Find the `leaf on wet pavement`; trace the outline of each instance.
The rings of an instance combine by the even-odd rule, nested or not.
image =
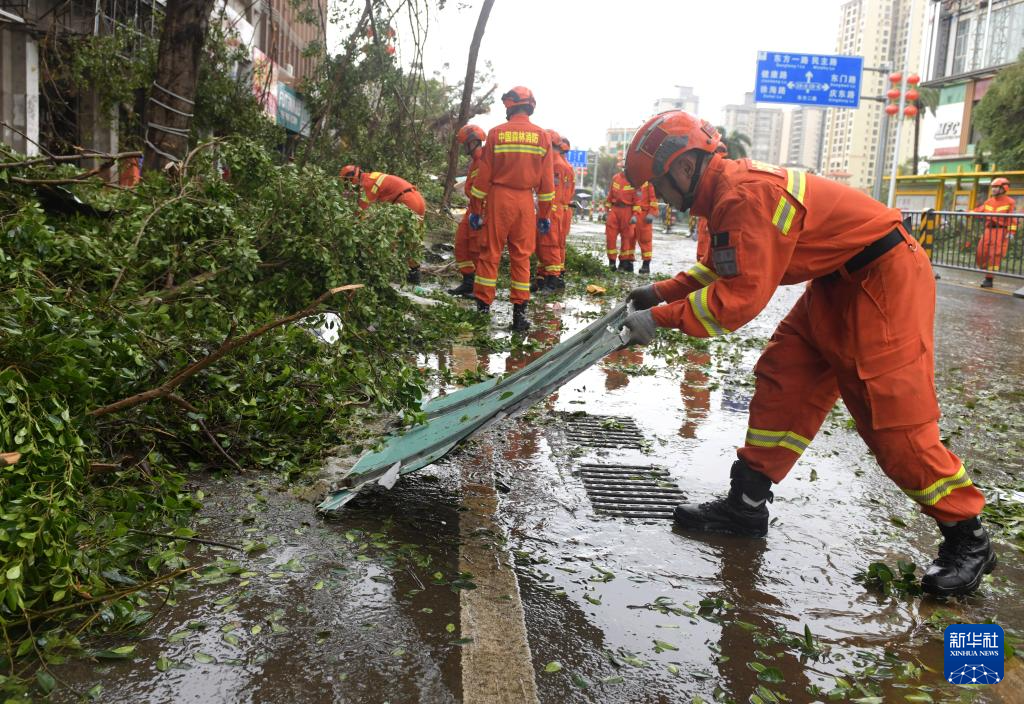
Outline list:
[[[193,657],[196,661],[204,664],[208,664],[215,663],[216,659],[212,656],[202,651],[194,653]]]
[[[558,672],[562,670],[562,665],[557,661],[551,661],[545,666],[544,671],[546,673],[554,673]]]
[[[654,639],[654,649],[656,653],[660,653],[666,651],[677,651],[680,649],[678,647],[672,644],[658,639]]]

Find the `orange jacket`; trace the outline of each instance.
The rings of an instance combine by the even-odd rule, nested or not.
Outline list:
[[[371,203],[379,201],[395,204],[402,195],[417,190],[411,183],[399,177],[381,172],[363,172],[360,179],[361,196],[359,202],[360,208],[365,210]]]
[[[543,129],[533,124],[525,114],[521,113],[512,116],[509,121],[491,129],[488,133],[475,182],[470,191],[470,212],[478,214],[482,212],[483,202],[492,186],[497,185],[512,189],[537,191],[538,217],[548,218],[554,197],[553,168],[554,160],[549,138]]]
[[[483,148],[477,148],[473,154],[467,172],[467,177],[464,186],[464,191],[467,197],[471,198],[471,192],[479,172],[480,165]]]
[[[574,170],[561,153],[556,153],[554,157],[554,165],[555,205],[564,210],[573,201],[575,194],[575,177]]]
[[[645,182],[638,191],[638,196],[641,212],[646,215],[657,216],[659,212],[659,207],[655,190],[653,186],[650,182]]]
[[[697,261],[705,264],[709,264],[707,258],[710,252],[710,247],[711,241],[707,218],[699,217],[697,220],[697,248],[696,253]]]
[[[606,197],[606,202],[609,207],[620,205],[633,206],[633,211],[640,213],[641,209],[639,198],[636,190],[629,182],[623,173],[619,172],[613,176],[608,193]]]
[[[900,225],[900,211],[886,207],[859,191],[826,179],[749,160],[732,161],[715,154],[700,182],[691,213],[708,218],[712,251],[708,263],[699,262],[692,268],[656,285],[659,295],[670,304],[653,308],[654,320],[661,327],[678,327],[691,336],[706,337],[733,331],[747,323],[765,307],[779,284],[795,284],[835,272],[853,256]]]
[[[996,214],[1003,215],[1007,215],[1015,212],[1015,202],[1013,198],[1005,194],[1000,196],[989,198],[980,206],[974,209],[974,212],[983,212],[992,216],[985,218],[986,227],[993,228],[1005,228],[1010,232],[1016,232],[1017,226],[1017,220],[1014,218],[1001,218]]]

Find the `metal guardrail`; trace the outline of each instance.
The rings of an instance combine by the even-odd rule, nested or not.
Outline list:
[[[1002,214],[926,210],[922,211],[903,211],[905,223],[909,220],[910,231],[919,241],[932,260],[933,265],[964,270],[993,273],[1002,276],[1024,279],[1024,214]]]

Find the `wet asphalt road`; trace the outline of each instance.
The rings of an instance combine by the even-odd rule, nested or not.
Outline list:
[[[450,702],[463,700],[459,599],[473,575],[458,575],[460,475],[467,469],[493,471],[501,491],[493,543],[515,566],[540,702],[608,702],[771,701],[771,696],[797,702],[826,700],[807,688],[836,689],[838,676],[853,684],[890,652],[888,668],[919,667],[918,678],[877,678],[889,699],[958,701],[963,691],[945,688],[940,677],[942,623],[991,619],[1007,628],[1024,629],[1018,588],[1024,575],[1016,547],[1000,543],[1001,568],[975,597],[947,604],[917,597],[886,597],[855,579],[872,561],[928,563],[937,544],[934,528],[878,469],[839,407],[786,481],[777,487],[771,532],[764,541],[678,534],[667,521],[612,518],[595,514],[578,473],[581,462],[656,465],[691,499],[704,500],[723,492],[736,446],[742,443],[757,351],[802,289],[782,288],[765,311],[737,335],[738,344],[685,351],[670,363],[643,350],[619,353],[573,380],[523,418],[503,423],[435,467],[403,479],[394,490],[362,497],[340,515],[324,522],[307,502],[267,478],[202,480],[206,506],[195,528],[202,536],[234,543],[250,540],[267,545],[248,554],[202,548],[195,585],[152,607],[155,614],[130,661],[74,662],[56,669],[66,684],[53,699],[68,702],[97,685],[102,702]],[[938,286],[937,363],[942,402],[979,411],[945,419],[942,428],[982,485],[1007,486],[1022,468],[1007,465],[1006,443],[1016,443],[1024,402],[1019,390],[1024,366],[1024,301],[974,289],[969,275],[949,275]],[[646,441],[642,450],[589,449],[567,441],[560,414],[580,412],[633,418]],[[569,297],[561,303],[533,304],[534,338],[545,347],[589,324],[601,301]],[[504,372],[519,367],[537,353],[479,355],[471,348],[457,346],[424,356],[423,364]],[[671,274],[693,263],[694,242],[656,233],[654,271]],[[604,238],[595,226],[578,224],[571,238],[578,246],[601,254]],[[978,695],[981,701],[1018,701],[1006,682]],[[816,652],[800,652],[808,628]]]

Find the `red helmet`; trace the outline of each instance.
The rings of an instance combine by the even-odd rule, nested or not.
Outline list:
[[[659,114],[649,119],[635,134],[626,155],[625,173],[629,181],[636,186],[665,174],[674,160],[686,151],[699,150],[713,155],[721,141],[721,137],[715,128],[706,121],[679,110],[671,110]]]
[[[342,167],[339,174],[339,178],[350,182],[351,183],[357,183],[362,175],[362,170],[357,166],[351,164]]]
[[[1003,177],[999,177],[992,180],[990,187],[997,187],[1001,186],[1006,189],[1007,194],[1010,188],[1010,183],[1007,178]]]
[[[536,101],[531,90],[522,86],[516,86],[501,96],[502,103],[507,110],[517,106],[529,106],[528,114],[532,114],[536,106]]]
[[[484,131],[478,126],[471,124],[467,124],[460,129],[457,134],[457,141],[461,144],[465,144],[471,139],[476,139],[482,143],[485,141],[486,135]]]
[[[558,148],[562,140],[561,136],[555,131],[551,129],[544,130],[549,138],[550,143],[553,147]]]

